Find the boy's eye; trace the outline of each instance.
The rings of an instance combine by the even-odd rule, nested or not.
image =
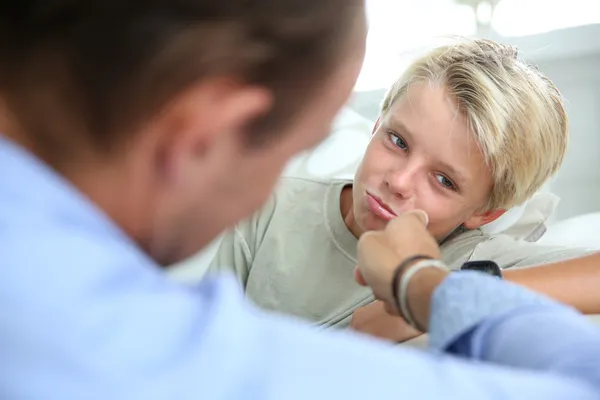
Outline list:
[[[408,147],[406,143],[402,138],[395,134],[391,133],[390,134],[390,138],[393,144],[403,150],[407,150]]]
[[[444,176],[437,173],[436,178],[440,184],[446,188],[453,190],[455,190],[455,186],[451,180]]]

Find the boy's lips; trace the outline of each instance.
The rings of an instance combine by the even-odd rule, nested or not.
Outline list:
[[[367,192],[367,207],[377,216],[387,221],[391,220],[397,216],[395,212],[386,204],[380,199],[374,196]]]

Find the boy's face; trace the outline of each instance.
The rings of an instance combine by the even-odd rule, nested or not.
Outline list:
[[[355,222],[359,231],[378,230],[384,228],[388,220],[394,216],[415,208],[425,210],[429,216],[429,231],[440,241],[463,223],[468,229],[474,229],[499,217],[503,211],[481,213],[492,187],[491,171],[485,164],[483,155],[467,126],[466,119],[459,112],[443,88],[426,83],[415,83],[409,88],[408,92],[394,103],[386,114],[382,115],[375,128],[374,134],[356,174],[353,189],[353,207]]]

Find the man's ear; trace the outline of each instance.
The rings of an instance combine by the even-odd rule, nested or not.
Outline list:
[[[503,209],[498,209],[496,210],[486,211],[486,212],[475,214],[463,223],[466,228],[470,230],[476,229],[484,225],[492,222],[496,220],[507,211]]]
[[[272,106],[272,95],[267,89],[260,87],[240,84],[224,79],[214,79],[206,82],[200,82],[172,100],[155,123],[152,129],[157,131],[161,157],[169,173],[177,175],[183,161],[188,160],[198,159],[199,154],[209,154],[211,149],[219,149],[220,153],[227,150],[222,147],[228,144],[237,144],[244,139],[243,135],[248,133],[243,130],[255,119],[269,112]]]
[[[177,100],[180,104],[173,103],[174,107],[179,109],[182,115],[179,120],[187,121],[187,129],[182,130],[185,134],[191,136],[188,140],[205,142],[210,143],[226,134],[235,132],[239,135],[255,119],[269,112],[272,106],[272,95],[266,88],[236,83],[228,80],[220,80],[216,79],[211,82],[197,85],[191,88],[188,93]]]

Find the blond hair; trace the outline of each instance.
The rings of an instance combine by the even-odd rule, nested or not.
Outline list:
[[[478,39],[464,39],[459,42],[437,48],[413,63],[403,75],[387,92],[381,108],[381,115],[385,114],[399,97],[405,94],[412,83],[427,82],[442,86],[456,103],[459,110],[466,118],[469,129],[474,135],[492,172],[493,186],[485,210],[506,209],[525,202],[557,171],[563,160],[568,140],[568,123],[561,94],[552,82],[534,67],[519,59],[517,49],[488,40]]]

